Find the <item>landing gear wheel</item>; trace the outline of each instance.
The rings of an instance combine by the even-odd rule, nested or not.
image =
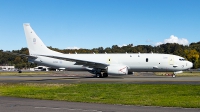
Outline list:
[[[102,74],[101,73],[97,73],[96,76],[97,78],[101,78],[102,76]]]
[[[103,77],[108,77],[108,73],[103,73]]]
[[[175,78],[177,76],[174,74],[173,73],[172,78]]]

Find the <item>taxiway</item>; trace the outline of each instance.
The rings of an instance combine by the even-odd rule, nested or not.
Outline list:
[[[37,100],[37,99],[16,98],[12,97],[0,97],[0,108],[1,112],[28,112],[26,111],[33,112],[65,112],[63,111],[72,112],[134,112],[170,112],[199,112],[200,110],[200,109],[186,108],[163,107],[142,106],[122,105],[99,104],[91,103],[68,102],[64,101]],[[6,76],[4,75],[0,76],[0,82],[3,83],[118,83],[141,84],[195,84],[199,85],[200,83],[200,77],[179,77],[173,78],[170,76],[156,76],[152,73],[140,73],[136,75],[114,76],[110,76],[106,78],[96,78],[91,74],[87,72],[75,72],[65,71],[67,72],[52,73],[54,74],[46,75],[26,75],[28,76],[20,75]]]

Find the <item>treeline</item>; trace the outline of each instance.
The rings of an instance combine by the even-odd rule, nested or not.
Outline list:
[[[151,52],[155,53],[159,53],[172,54],[181,56],[194,63],[194,67],[192,68],[200,68],[200,57],[199,59],[200,53],[200,42],[196,42],[198,43],[192,43],[188,46],[185,46],[174,43],[170,43],[164,44],[158,46],[144,45],[133,46],[133,44],[130,44],[126,46],[119,47],[118,45],[114,45],[111,47],[104,48],[102,47],[90,49],[64,49],[62,50],[57,48],[49,47],[51,49],[59,52],[66,53],[74,54],[75,53],[98,53],[139,53],[137,52],[144,53],[151,53]],[[13,65],[17,68],[27,68],[37,66],[34,64],[28,63],[27,58],[9,54],[8,53],[4,53],[2,49],[0,52],[0,65]],[[16,50],[10,51],[13,53],[25,54],[28,55],[29,53],[27,48],[23,48],[20,50]]]
[[[27,58],[22,56],[15,55],[15,53],[18,54],[24,54],[29,55],[28,49],[26,48],[21,48],[21,50],[15,50],[3,52],[3,50],[0,50],[0,65],[3,66],[15,66],[15,68],[20,68],[18,69],[26,68],[24,69],[29,68],[37,66],[35,65],[37,64],[29,63]],[[10,53],[5,53],[7,52],[12,52]],[[12,53],[14,54],[11,54]]]

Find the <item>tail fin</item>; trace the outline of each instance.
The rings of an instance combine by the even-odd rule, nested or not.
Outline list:
[[[29,23],[24,23],[23,26],[24,26],[24,30],[25,34],[28,47],[29,51],[29,54],[32,55],[48,55],[61,54],[61,53],[54,51],[53,51],[46,47],[46,46],[42,41],[37,35],[31,27]]]

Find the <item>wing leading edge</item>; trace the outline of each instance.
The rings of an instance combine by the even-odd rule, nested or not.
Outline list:
[[[38,55],[41,56],[48,57],[52,58],[59,59],[67,61],[75,62],[74,66],[75,65],[82,65],[86,67],[93,68],[100,68],[105,69],[108,65],[109,67],[109,64],[98,62],[97,62],[86,60],[77,59],[65,57],[60,56],[46,55]]]

